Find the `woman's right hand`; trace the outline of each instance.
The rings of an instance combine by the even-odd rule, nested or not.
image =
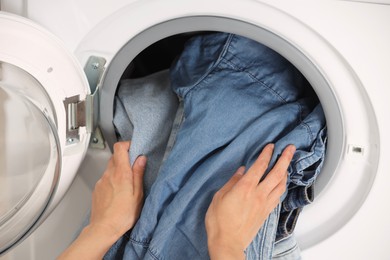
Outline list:
[[[249,245],[259,230],[270,213],[279,204],[281,195],[286,191],[287,170],[295,151],[295,147],[291,144],[285,149],[276,164],[263,181],[260,181],[268,166],[273,153],[274,144],[269,144],[263,150],[258,158],[244,175],[245,168],[241,166],[228,182],[215,194],[213,199],[206,214],[206,226],[208,241],[209,252],[211,259],[245,259],[244,251]]]

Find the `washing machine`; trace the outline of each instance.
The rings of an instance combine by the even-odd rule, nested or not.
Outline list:
[[[359,1],[265,0],[86,0],[70,1],[48,0],[0,0],[0,8],[0,259],[54,259],[70,244],[85,223],[89,210],[93,186],[104,170],[116,138],[112,122],[114,111],[114,97],[119,82],[128,72],[133,62],[146,48],[172,36],[189,35],[204,31],[220,31],[234,33],[253,39],[277,51],[299,69],[315,90],[324,109],[328,127],[328,145],[324,166],[315,184],[315,202],[306,207],[300,216],[295,232],[304,259],[390,259],[388,250],[390,181],[389,151],[390,143],[390,101],[390,0]],[[151,60],[161,59],[157,49]]]

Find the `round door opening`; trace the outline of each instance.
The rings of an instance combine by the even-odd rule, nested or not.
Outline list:
[[[58,140],[55,130],[55,125],[50,114],[50,103],[47,99],[46,95],[35,79],[26,72],[8,63],[0,62],[0,155],[0,231],[1,235],[0,242],[0,253],[8,249],[27,233],[43,212],[55,188],[56,182],[59,176],[59,164],[60,158],[58,150]]]
[[[307,27],[292,20],[289,28],[284,28],[273,20],[257,24],[227,17],[204,16],[181,17],[143,28],[142,32],[130,37],[129,41],[119,50],[109,65],[103,81],[101,104],[105,109],[101,110],[101,129],[110,146],[117,140],[112,122],[114,113],[114,97],[120,81],[127,78],[141,77],[162,69],[168,68],[173,56],[180,52],[184,41],[193,35],[204,31],[226,32],[244,36],[267,46],[280,54],[293,64],[304,76],[317,95],[325,113],[328,132],[327,151],[324,164],[315,184],[315,200],[313,204],[304,209],[300,217],[296,231],[298,240],[302,249],[315,245],[333,234],[350,220],[363,203],[369,191],[375,176],[378,158],[379,135],[374,113],[369,100],[357,76],[337,51],[318,35]],[[354,98],[359,118],[349,109],[345,91]],[[355,177],[346,190],[343,186],[353,173]],[[164,56],[167,52],[163,46],[167,44],[173,54],[169,57]],[[290,34],[293,30],[301,32],[295,35]],[[157,57],[163,57],[161,62],[156,62]],[[319,213],[324,210],[328,211],[327,215]]]

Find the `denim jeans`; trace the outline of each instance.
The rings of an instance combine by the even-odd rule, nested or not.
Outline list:
[[[113,123],[116,129],[119,140],[130,140],[132,141],[129,153],[130,161],[133,164],[136,158],[142,154],[148,156],[148,161],[144,177],[144,191],[147,196],[153,183],[156,178],[165,153],[172,126],[178,106],[178,99],[176,95],[170,87],[169,72],[164,70],[142,78],[122,80],[115,100],[115,111]]]
[[[300,254],[300,250],[294,235],[291,235],[275,243],[274,248],[273,256],[272,260],[300,260],[301,258]]]
[[[299,71],[279,54],[258,43],[236,35],[217,33],[199,36],[191,39],[180,57],[171,68],[171,78],[172,88],[183,101],[185,118],[177,134],[175,143],[161,168],[149,195],[146,199],[140,218],[133,229],[125,234],[107,253],[106,259],[120,258],[133,259],[209,259],[204,217],[213,196],[231,177],[240,166],[250,167],[266,144],[273,142],[275,146],[269,169],[273,166],[285,147],[290,144],[294,144],[297,150],[289,167],[288,192],[283,196],[284,200],[270,215],[251,244],[246,250],[247,259],[271,259],[276,235],[282,237],[287,236],[286,230],[278,228],[278,220],[282,213],[301,208],[304,204],[310,202],[309,197],[302,197],[314,181],[322,165],[325,151],[325,117],[316,97]]]

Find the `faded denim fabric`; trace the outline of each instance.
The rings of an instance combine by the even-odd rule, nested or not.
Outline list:
[[[180,129],[182,124],[184,121],[184,106],[183,102],[179,97],[179,103],[178,108],[176,112],[175,118],[173,122],[172,129],[168,140],[167,145],[162,162],[163,164],[167,158],[172,150],[175,143],[177,134]]]
[[[197,36],[190,40],[182,54],[171,69],[171,80],[173,89],[183,101],[185,118],[176,136],[176,140],[172,149],[161,168],[149,195],[146,199],[140,218],[134,228],[123,236],[106,255],[106,259],[124,258],[129,259],[209,259],[204,218],[212,197],[231,177],[240,166],[244,165],[249,168],[267,143],[275,143],[274,153],[270,164],[270,169],[287,145],[294,144],[297,149],[289,169],[288,192],[283,196],[284,200],[270,215],[251,244],[246,250],[247,259],[272,259],[275,237],[278,232],[280,237],[286,236],[285,230],[278,228],[279,214],[298,208],[310,202],[310,197],[300,197],[314,181],[322,165],[325,151],[325,119],[323,112],[315,95],[299,71],[280,55],[261,44],[239,36],[219,33]]]
[[[294,235],[291,235],[275,243],[274,248],[273,256],[272,260],[301,260],[300,248],[299,247],[296,240]]]
[[[146,195],[149,193],[150,189],[156,178],[166,150],[168,139],[170,135],[175,116],[178,106],[178,100],[177,95],[171,90],[168,70],[164,70],[142,78],[121,80],[115,101],[115,112],[113,122],[120,140],[132,140],[129,155],[131,164],[133,164],[136,158],[140,155],[146,155],[148,159],[144,177],[144,191]]]

